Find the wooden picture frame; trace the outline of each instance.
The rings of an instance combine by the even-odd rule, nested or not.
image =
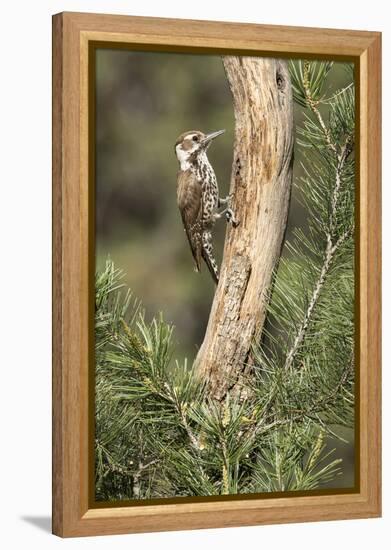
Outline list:
[[[377,517],[381,514],[380,363],[381,206],[381,131],[380,120],[381,98],[381,34],[374,32],[303,28],[74,13],[61,13],[53,16],[53,353],[53,533],[63,537],[253,525],[293,522]],[[88,138],[92,109],[88,90],[91,45],[107,42],[130,45],[135,48],[153,50],[231,52],[287,57],[332,57],[352,60],[358,70],[359,98],[359,269],[359,413],[359,486],[356,491],[342,494],[278,495],[215,501],[193,499],[182,503],[151,504],[147,502],[131,506],[91,507],[89,484],[91,473],[91,417],[89,405],[92,390],[88,374],[91,350],[88,320],[93,310],[89,289],[93,267],[91,256],[93,213],[89,206],[94,197],[89,160],[92,145]]]

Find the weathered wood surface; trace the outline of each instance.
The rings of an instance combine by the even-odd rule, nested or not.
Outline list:
[[[287,221],[292,179],[293,129],[293,105],[290,79],[287,62],[280,59],[225,56],[223,62],[234,100],[235,124],[235,140],[230,192],[233,196],[232,206],[240,225],[236,228],[228,227],[226,237],[220,279],[212,306],[205,338],[197,356],[195,366],[201,376],[207,379],[212,396],[220,400],[225,396],[227,389],[235,384],[249,359],[251,344],[261,332],[266,314],[267,295],[271,285],[273,273],[280,256]]]

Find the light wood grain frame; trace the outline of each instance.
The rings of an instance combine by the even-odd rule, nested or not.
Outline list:
[[[63,13],[53,16],[53,336],[53,532],[62,537],[154,531],[253,525],[272,523],[375,517],[381,514],[380,361],[381,207],[381,130],[380,121],[381,33],[147,18],[74,13]],[[89,492],[90,465],[89,446],[91,427],[89,408],[89,376],[90,350],[89,315],[91,311],[90,292],[92,222],[89,206],[93,192],[89,167],[89,100],[88,92],[89,46],[90,42],[131,44],[135,47],[166,49],[200,48],[223,53],[232,51],[255,55],[264,54],[272,56],[350,58],[355,62],[358,87],[357,93],[359,134],[358,163],[359,197],[357,217],[359,229],[358,272],[358,301],[359,403],[357,432],[359,436],[359,485],[356,492],[341,494],[306,495],[212,501],[195,501],[191,502],[96,508],[90,505]]]

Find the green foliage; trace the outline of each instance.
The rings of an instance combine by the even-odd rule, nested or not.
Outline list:
[[[320,485],[332,480],[341,473],[338,466],[342,459],[329,460],[334,451],[325,452],[324,432],[315,430],[309,425],[305,428],[291,425],[287,428],[275,432],[273,437],[260,450],[259,457],[254,469],[251,488],[252,492],[272,492],[316,489]]]
[[[304,61],[295,62],[293,61],[290,63],[292,88],[295,101],[303,107],[308,107],[308,98],[315,102],[320,102],[323,98],[322,94],[327,77],[333,65],[333,62],[312,62]]]
[[[312,490],[337,481],[343,466],[333,447],[342,427],[351,428],[354,422],[354,91],[352,82],[326,98],[327,81],[333,70],[332,63],[299,62],[291,63],[295,99],[303,110],[303,123],[297,131],[303,151],[302,174],[294,183],[308,216],[308,227],[295,229],[292,239],[285,244],[268,307],[268,318],[261,341],[254,343],[253,354],[255,365],[252,374],[243,380],[242,392],[232,391],[222,403],[211,399],[203,383],[187,363],[174,361],[173,329],[160,315],[150,321],[121,283],[121,274],[108,259],[104,271],[96,276],[96,495],[98,500],[134,499],[279,491]]]

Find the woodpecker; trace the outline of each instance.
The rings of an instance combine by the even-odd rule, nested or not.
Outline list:
[[[197,130],[182,133],[178,138],[175,144],[175,151],[179,164],[179,169],[177,177],[177,201],[184,227],[190,246],[197,272],[201,271],[201,258],[204,260],[216,284],[219,278],[217,264],[213,255],[212,232],[215,222],[225,214],[227,222],[231,223],[233,227],[237,227],[238,223],[230,206],[231,195],[223,199],[219,197],[219,191],[215,173],[207,157],[206,151],[214,139],[226,131],[222,130],[206,134]],[[226,208],[218,212],[222,205]]]

